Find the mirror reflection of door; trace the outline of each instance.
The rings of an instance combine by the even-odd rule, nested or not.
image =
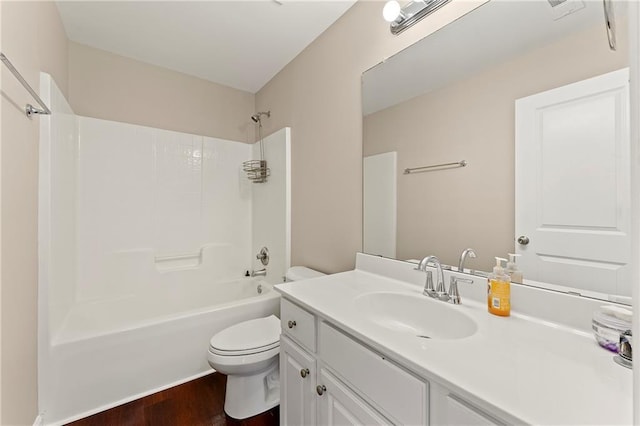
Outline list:
[[[363,162],[363,236],[363,248],[365,253],[372,253],[391,258],[396,258],[397,208],[397,153],[393,151],[364,157]]]
[[[518,261],[529,279],[570,286],[578,281],[583,289],[609,294],[631,295],[630,244],[630,232],[629,97],[629,70],[623,69],[516,100],[516,251],[523,256]]]

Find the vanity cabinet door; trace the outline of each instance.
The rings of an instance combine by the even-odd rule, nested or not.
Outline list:
[[[497,426],[506,424],[479,410],[458,397],[449,394],[446,398],[445,408],[446,410],[446,424],[449,425],[487,426]]]
[[[316,363],[313,357],[288,338],[282,335],[281,339],[280,364],[281,399],[280,410],[280,424],[285,425],[297,426],[302,425],[316,425],[316,406],[317,402],[316,385]]]
[[[391,423],[358,397],[357,395],[325,369],[321,367],[316,392],[318,400],[318,421],[320,425],[326,426],[341,425],[389,425]]]

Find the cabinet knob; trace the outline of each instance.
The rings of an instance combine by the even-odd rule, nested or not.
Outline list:
[[[323,395],[326,390],[326,387],[323,385],[319,385],[316,387],[316,391],[319,396]]]
[[[294,320],[289,320],[288,323],[288,328],[292,329],[292,328],[296,326],[296,321]]]
[[[310,372],[308,368],[304,369],[302,369],[300,370],[300,374],[302,378],[306,378],[307,376]]]

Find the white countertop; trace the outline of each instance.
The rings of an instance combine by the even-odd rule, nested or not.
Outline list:
[[[513,311],[511,317],[499,317],[489,314],[486,305],[463,299],[463,304],[451,307],[465,313],[477,322],[478,330],[473,336],[456,340],[421,339],[409,334],[390,330],[364,318],[354,306],[357,296],[370,292],[391,291],[421,296],[422,289],[415,285],[360,270],[355,270],[304,281],[280,284],[275,287],[283,296],[333,324],[422,377],[436,381],[473,402],[490,406],[507,421],[541,425],[590,424],[632,424],[632,371],[613,363],[613,354],[599,347],[591,334],[552,323],[521,315]],[[426,298],[425,303],[446,303]]]

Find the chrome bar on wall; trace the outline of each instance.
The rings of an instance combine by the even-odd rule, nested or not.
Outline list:
[[[608,39],[610,50],[615,51],[617,50],[616,31],[616,25],[613,8],[613,0],[603,0],[604,13],[606,34]]]
[[[444,169],[453,168],[465,167],[468,163],[464,160],[457,162],[439,164],[419,167],[412,168],[408,168],[404,169],[404,174],[418,173],[423,172],[440,170]]]
[[[51,114],[51,111],[37,94],[17,70],[10,61],[4,54],[0,52],[0,59],[7,67],[16,78],[31,95],[37,102],[42,108],[40,109],[36,108],[30,104],[26,104],[25,109],[25,113],[30,119],[33,114]]]

